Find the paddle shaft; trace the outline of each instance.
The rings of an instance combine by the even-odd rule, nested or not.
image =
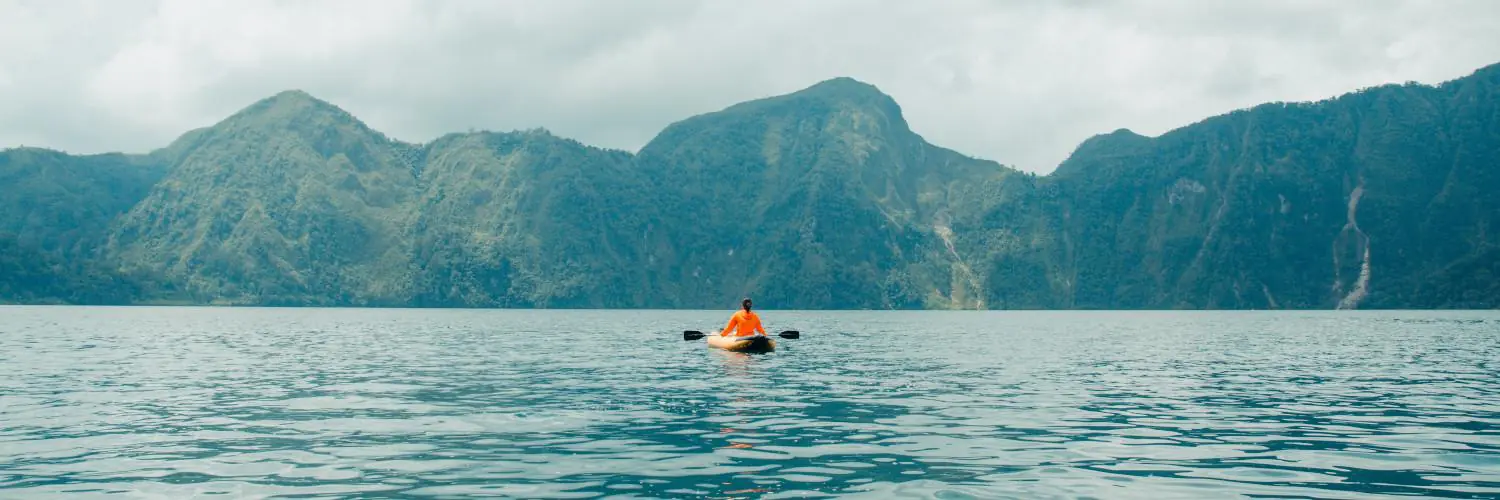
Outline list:
[[[691,330],[683,331],[683,337],[685,341],[697,340],[706,337],[705,333],[701,331]],[[795,339],[800,338],[800,332],[795,330],[786,330],[788,331],[783,331],[778,334],[779,337],[789,339]]]

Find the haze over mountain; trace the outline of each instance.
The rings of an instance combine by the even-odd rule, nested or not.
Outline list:
[[[873,86],[847,78],[830,79],[794,93],[747,102],[671,124],[637,154],[591,147],[541,130],[450,134],[425,145],[389,139],[333,105],[296,90],[279,93],[149,155],[72,156],[33,148],[0,151],[0,300],[22,302],[178,302],[227,304],[524,307],[728,307],[747,294],[766,308],[1223,308],[1500,307],[1500,249],[1495,240],[1500,207],[1500,65],[1439,85],[1386,85],[1314,103],[1272,103],[1203,120],[1151,139],[1123,129],[1084,141],[1053,174],[1040,177],[929,144],[909,128],[897,103]]]

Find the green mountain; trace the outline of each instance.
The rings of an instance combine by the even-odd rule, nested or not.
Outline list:
[[[196,132],[172,147],[177,157],[174,165],[140,202],[119,218],[109,235],[105,251],[127,271],[152,273],[178,285],[193,302],[246,304],[391,305],[401,303],[410,291],[408,244],[405,233],[416,181],[405,154],[414,147],[389,140],[339,109],[300,92],[284,92],[253,105],[206,130]]]
[[[1150,139],[1123,130],[1089,140],[1038,186],[1043,192],[1029,199],[1038,209],[1018,217],[1008,205],[978,214],[963,225],[967,251],[982,255],[988,245],[977,236],[1017,229],[1003,220],[1026,221],[1022,232],[1051,238],[1051,243],[987,262],[1006,262],[990,274],[991,300],[1019,306],[1086,308],[1208,308],[1497,307],[1495,226],[1500,212],[1500,106],[1500,66],[1492,66],[1465,78],[1435,87],[1419,85],[1383,86],[1316,103],[1273,103],[1212,118]],[[1039,294],[1014,285],[1022,274],[1046,282],[1052,293]],[[1048,221],[1038,230],[1035,219]]]
[[[964,306],[979,285],[946,243],[948,221],[967,184],[1000,182],[1019,173],[994,163],[976,160],[929,144],[909,129],[896,102],[873,87],[850,79],[834,79],[794,94],[749,102],[673,124],[642,149],[637,159],[638,173],[655,182],[648,192],[653,201],[643,219],[655,222],[638,229],[649,246],[644,264],[658,303],[706,307],[735,303],[740,296],[754,295],[767,304],[793,304],[809,308],[903,308]]]
[[[727,307],[746,295],[771,308],[1177,308],[1500,307],[1500,248],[1495,241],[1500,185],[1500,65],[1442,85],[1385,85],[1314,103],[1272,103],[1215,117],[1151,138],[1120,130],[1087,140],[1050,176],[1036,176],[932,145],[910,130],[897,103],[874,87],[845,77],[689,118],[669,126],[637,154],[591,147],[540,130],[452,134],[419,146],[389,139],[333,105],[296,91],[279,93],[151,154],[75,156],[32,148],[0,152],[0,302],[134,302],[160,300],[226,304],[490,307]]]

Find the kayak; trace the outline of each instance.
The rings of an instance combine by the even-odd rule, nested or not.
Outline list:
[[[775,349],[777,343],[768,336],[759,335],[744,337],[727,337],[716,335],[706,336],[708,346],[729,351],[744,352],[768,352]]]

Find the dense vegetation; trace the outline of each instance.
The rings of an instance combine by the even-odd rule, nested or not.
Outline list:
[[[420,146],[389,139],[333,105],[296,91],[280,93],[151,154],[74,156],[38,149],[0,151],[0,301],[94,303],[160,301],[231,304],[508,307],[729,307],[744,294],[771,308],[1199,308],[1500,307],[1500,245],[1495,240],[1500,207],[1500,66],[1437,86],[1390,84],[1315,103],[1272,103],[1211,118],[1150,139],[1123,129],[1087,140],[1051,175],[1038,177],[931,145],[909,129],[896,102],[870,85],[840,77],[795,93],[748,102],[671,124],[637,154],[590,147],[540,130],[452,134]]]
[[[56,254],[22,243],[12,234],[0,234],[0,303],[117,305],[134,303],[145,299],[151,294],[143,293],[150,284],[138,278],[99,268],[89,259],[62,259]]]

